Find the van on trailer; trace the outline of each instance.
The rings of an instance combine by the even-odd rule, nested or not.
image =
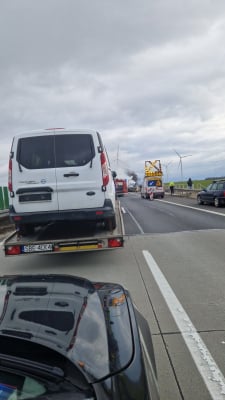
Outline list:
[[[73,221],[77,224],[82,221],[88,221],[92,223],[102,222],[106,229],[114,229],[116,225],[115,210],[115,187],[113,178],[117,175],[111,170],[107,154],[102,142],[101,136],[98,132],[90,130],[79,130],[59,128],[28,132],[15,136],[12,143],[9,162],[9,178],[8,187],[10,195],[10,201],[9,212],[10,218],[22,235],[30,234],[36,226],[45,225],[52,222],[67,221]]]

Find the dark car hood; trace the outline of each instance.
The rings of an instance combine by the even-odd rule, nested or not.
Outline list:
[[[128,305],[124,289],[119,284],[95,283],[82,278],[66,275],[26,275],[14,276],[0,276],[0,335],[17,338],[43,345],[54,350],[63,355],[83,371],[89,382],[97,381],[126,367],[131,361],[133,354],[133,338]]]

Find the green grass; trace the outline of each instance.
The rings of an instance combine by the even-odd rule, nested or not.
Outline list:
[[[192,180],[193,184],[192,188],[195,189],[202,189],[207,187],[213,180],[211,179],[204,179],[202,180]],[[187,183],[185,180],[184,182],[180,181],[174,181],[175,187],[178,187],[187,188]],[[166,181],[165,186],[169,186],[169,182],[167,182]]]

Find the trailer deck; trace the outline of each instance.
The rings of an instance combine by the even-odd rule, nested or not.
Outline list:
[[[3,243],[3,249],[6,256],[17,255],[23,255],[37,253],[41,254],[46,253],[73,252],[78,252],[122,248],[124,244],[124,228],[120,204],[118,200],[116,203],[116,228],[113,230],[106,230],[102,223],[94,225],[89,223],[81,222],[75,224],[71,222],[66,222],[54,224],[53,223],[43,227],[38,227],[32,235],[26,236],[22,236],[17,232],[15,231],[6,238]]]

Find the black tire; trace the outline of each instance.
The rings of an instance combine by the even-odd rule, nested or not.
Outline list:
[[[197,202],[200,206],[201,204],[202,206],[203,202],[200,196],[197,196]]]
[[[17,229],[18,229],[19,233],[23,236],[27,236],[34,233],[34,227],[35,229],[34,225],[28,224],[23,224],[19,225]]]
[[[107,219],[104,221],[106,230],[114,230],[116,227],[116,218],[114,217],[110,217],[112,218]]]
[[[214,206],[216,207],[220,207],[220,201],[216,196],[214,199]]]

